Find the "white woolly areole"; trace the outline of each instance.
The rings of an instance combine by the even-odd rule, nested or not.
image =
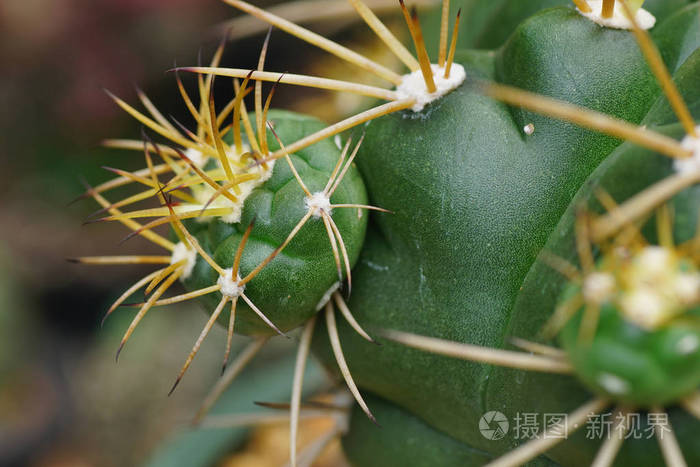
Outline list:
[[[626,317],[635,323],[647,329],[654,329],[659,327],[668,319],[668,315],[666,311],[666,304],[662,296],[650,289],[639,289],[631,293],[625,295],[621,301],[622,308]]]
[[[310,197],[307,196],[305,199],[305,205],[307,209],[312,213],[312,217],[316,218],[320,218],[324,212],[330,214],[332,210],[330,200],[324,192],[316,192]]]
[[[340,282],[336,282],[328,289],[319,302],[314,310],[318,311],[325,307],[328,302],[329,302],[331,298],[333,293],[334,293],[338,290],[340,286]]]
[[[686,335],[677,342],[676,347],[677,352],[682,355],[689,355],[695,353],[700,347],[700,340],[694,335]]]
[[[262,164],[251,167],[244,173],[251,174],[257,174],[258,178],[241,183],[237,186],[241,193],[236,193],[233,189],[229,190],[239,201],[235,203],[225,196],[221,195],[217,197],[215,201],[210,204],[208,208],[227,208],[232,209],[231,213],[224,216],[217,217],[222,221],[231,224],[240,222],[242,211],[245,201],[252,191],[270,179],[273,173],[275,162],[274,160],[266,163],[266,167]],[[208,202],[215,193],[214,189],[207,184],[203,184],[196,187],[192,187],[192,191],[196,200],[202,205]],[[240,155],[234,154],[235,148],[232,146],[228,157],[232,160],[238,160]],[[208,222],[212,217],[196,217],[199,222]],[[249,151],[249,146],[243,145],[243,154]],[[217,165],[221,167],[220,161],[217,160]]]
[[[677,172],[690,174],[691,173],[700,173],[700,137],[695,137],[688,135],[682,140],[681,145],[684,149],[691,151],[692,155],[688,158],[679,159],[675,159],[674,166]],[[696,127],[696,131],[700,134],[700,126]]]
[[[598,377],[598,383],[608,392],[615,395],[623,395],[628,393],[630,389],[629,383],[623,379],[617,376],[610,373],[601,373]]]
[[[184,280],[188,279],[191,275],[196,262],[197,255],[195,250],[188,248],[183,242],[179,242],[175,247],[172,253],[170,263],[171,265],[179,262],[185,259],[185,264],[183,268],[183,272],[179,279]]]
[[[675,293],[678,298],[683,304],[690,305],[700,302],[700,274],[685,273],[678,276],[675,283]]]
[[[673,256],[669,250],[660,246],[648,246],[642,250],[642,252],[635,258],[636,265],[640,272],[651,279],[668,273],[673,267]]]
[[[593,11],[585,13],[577,8],[577,10],[581,15],[602,26],[614,29],[618,29],[633,30],[633,25],[627,16],[623,6],[619,2],[615,2],[614,12],[611,18],[605,18],[601,17],[603,0],[586,0]],[[649,12],[643,8],[639,8],[635,15],[636,22],[642,30],[646,30],[651,29],[656,24],[656,18]]]
[[[620,299],[621,310],[627,319],[646,329],[656,329],[675,317],[685,312],[687,308],[700,302],[700,274],[696,271],[683,271],[681,259],[670,249],[658,246],[648,246],[633,257],[631,265],[625,272],[624,280],[626,287]]]
[[[198,167],[203,167],[206,163],[208,159],[208,156],[204,155],[203,152],[193,148],[189,148],[183,153]]]
[[[609,300],[615,294],[616,288],[616,281],[613,275],[608,273],[595,272],[587,276],[583,284],[583,295],[586,302],[590,303],[601,304]]]
[[[428,104],[442,97],[458,87],[466,80],[466,73],[463,66],[453,62],[451,69],[449,78],[445,79],[444,76],[445,68],[435,64],[431,65],[433,76],[437,90],[433,93],[429,93],[421,70],[417,70],[413,72],[403,76],[403,80],[396,90],[401,99],[410,98],[415,98],[416,104],[411,108],[415,112],[420,112]]]
[[[224,274],[219,276],[217,283],[221,288],[220,291],[224,297],[232,298],[236,298],[243,294],[245,289],[245,285],[240,285],[241,277],[237,274],[235,280],[233,280],[232,268],[224,269]]]

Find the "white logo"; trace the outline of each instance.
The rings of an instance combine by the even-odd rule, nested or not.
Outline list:
[[[503,413],[496,411],[489,411],[483,415],[479,421],[479,429],[484,437],[489,440],[499,440],[505,437],[509,429],[509,422],[507,418]]]

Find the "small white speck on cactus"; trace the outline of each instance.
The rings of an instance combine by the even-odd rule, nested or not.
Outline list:
[[[607,391],[612,394],[617,395],[623,395],[629,393],[629,383],[621,378],[617,376],[610,373],[601,373],[598,378],[598,383]]]
[[[336,134],[334,138],[334,142],[337,148],[341,150],[342,150],[342,142],[340,134]]]

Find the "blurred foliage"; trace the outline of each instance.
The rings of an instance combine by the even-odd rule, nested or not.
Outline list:
[[[267,409],[256,406],[254,402],[259,401],[270,402],[287,401],[291,396],[291,384],[294,366],[294,353],[290,352],[287,357],[272,361],[268,365],[248,368],[241,375],[224,394],[212,411],[211,415],[233,415],[243,413],[264,413]],[[184,465],[192,467],[204,467],[215,464],[227,454],[244,442],[248,428],[200,428],[176,434],[158,449],[147,465],[151,467],[167,467],[175,465]],[[309,394],[317,391],[325,380],[319,365],[314,361],[308,366],[305,378],[305,392]],[[284,452],[286,458],[286,448]]]
[[[277,467],[285,465],[288,459],[289,441],[289,423],[278,423],[257,428],[251,436],[245,447],[240,451],[228,457],[221,463],[221,467]],[[315,440],[324,435],[328,430],[332,429],[332,420],[327,417],[301,420],[299,426],[298,443],[300,447],[300,452]],[[335,439],[314,462],[311,467],[350,467],[342,451],[340,439]]]

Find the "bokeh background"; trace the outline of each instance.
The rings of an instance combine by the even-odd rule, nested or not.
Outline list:
[[[145,253],[153,248],[139,237],[119,245],[126,232],[120,225],[81,224],[97,207],[90,199],[70,204],[82,192],[81,177],[94,185],[110,177],[102,166],[136,169],[143,165],[141,154],[101,148],[102,139],[114,137],[139,138],[140,128],[107,97],[105,88],[136,105],[135,85],[144,90],[164,114],[193,125],[181,101],[170,68],[209,60],[223,32],[221,24],[234,18],[237,12],[218,0],[0,0],[0,8],[0,386],[0,466],[248,465],[283,465],[287,458],[286,423],[250,433],[236,428],[190,432],[187,424],[218,376],[225,337],[223,329],[214,329],[178,390],[170,398],[165,395],[207,317],[195,304],[154,309],[139,327],[116,365],[113,352],[135,311],[121,308],[102,328],[99,320],[112,301],[147,270],[130,267],[90,267],[67,263],[66,258],[86,255]],[[252,400],[288,400],[295,342],[278,342],[257,359],[216,408],[222,413],[255,410]],[[274,32],[268,60],[269,69],[344,78],[355,73],[337,61],[281,33]],[[333,13],[332,0],[318,0],[314,8],[302,5],[286,11],[288,15],[321,15],[312,27],[392,66],[392,59],[350,15]],[[346,96],[283,88],[276,94],[275,106],[299,110],[332,121],[368,104]],[[250,18],[227,24],[237,39],[228,45],[223,63],[238,67],[254,67],[266,27]],[[374,1],[398,31],[405,31],[394,1]],[[311,391],[328,384],[320,367],[310,365],[307,386]],[[317,465],[344,465],[336,444]],[[325,429],[321,420],[304,427],[302,443]],[[216,82],[219,103],[231,95],[231,82]],[[259,5],[280,4],[274,1],[254,1]],[[247,342],[242,338],[235,341],[238,348]],[[191,92],[195,81],[186,76]]]

